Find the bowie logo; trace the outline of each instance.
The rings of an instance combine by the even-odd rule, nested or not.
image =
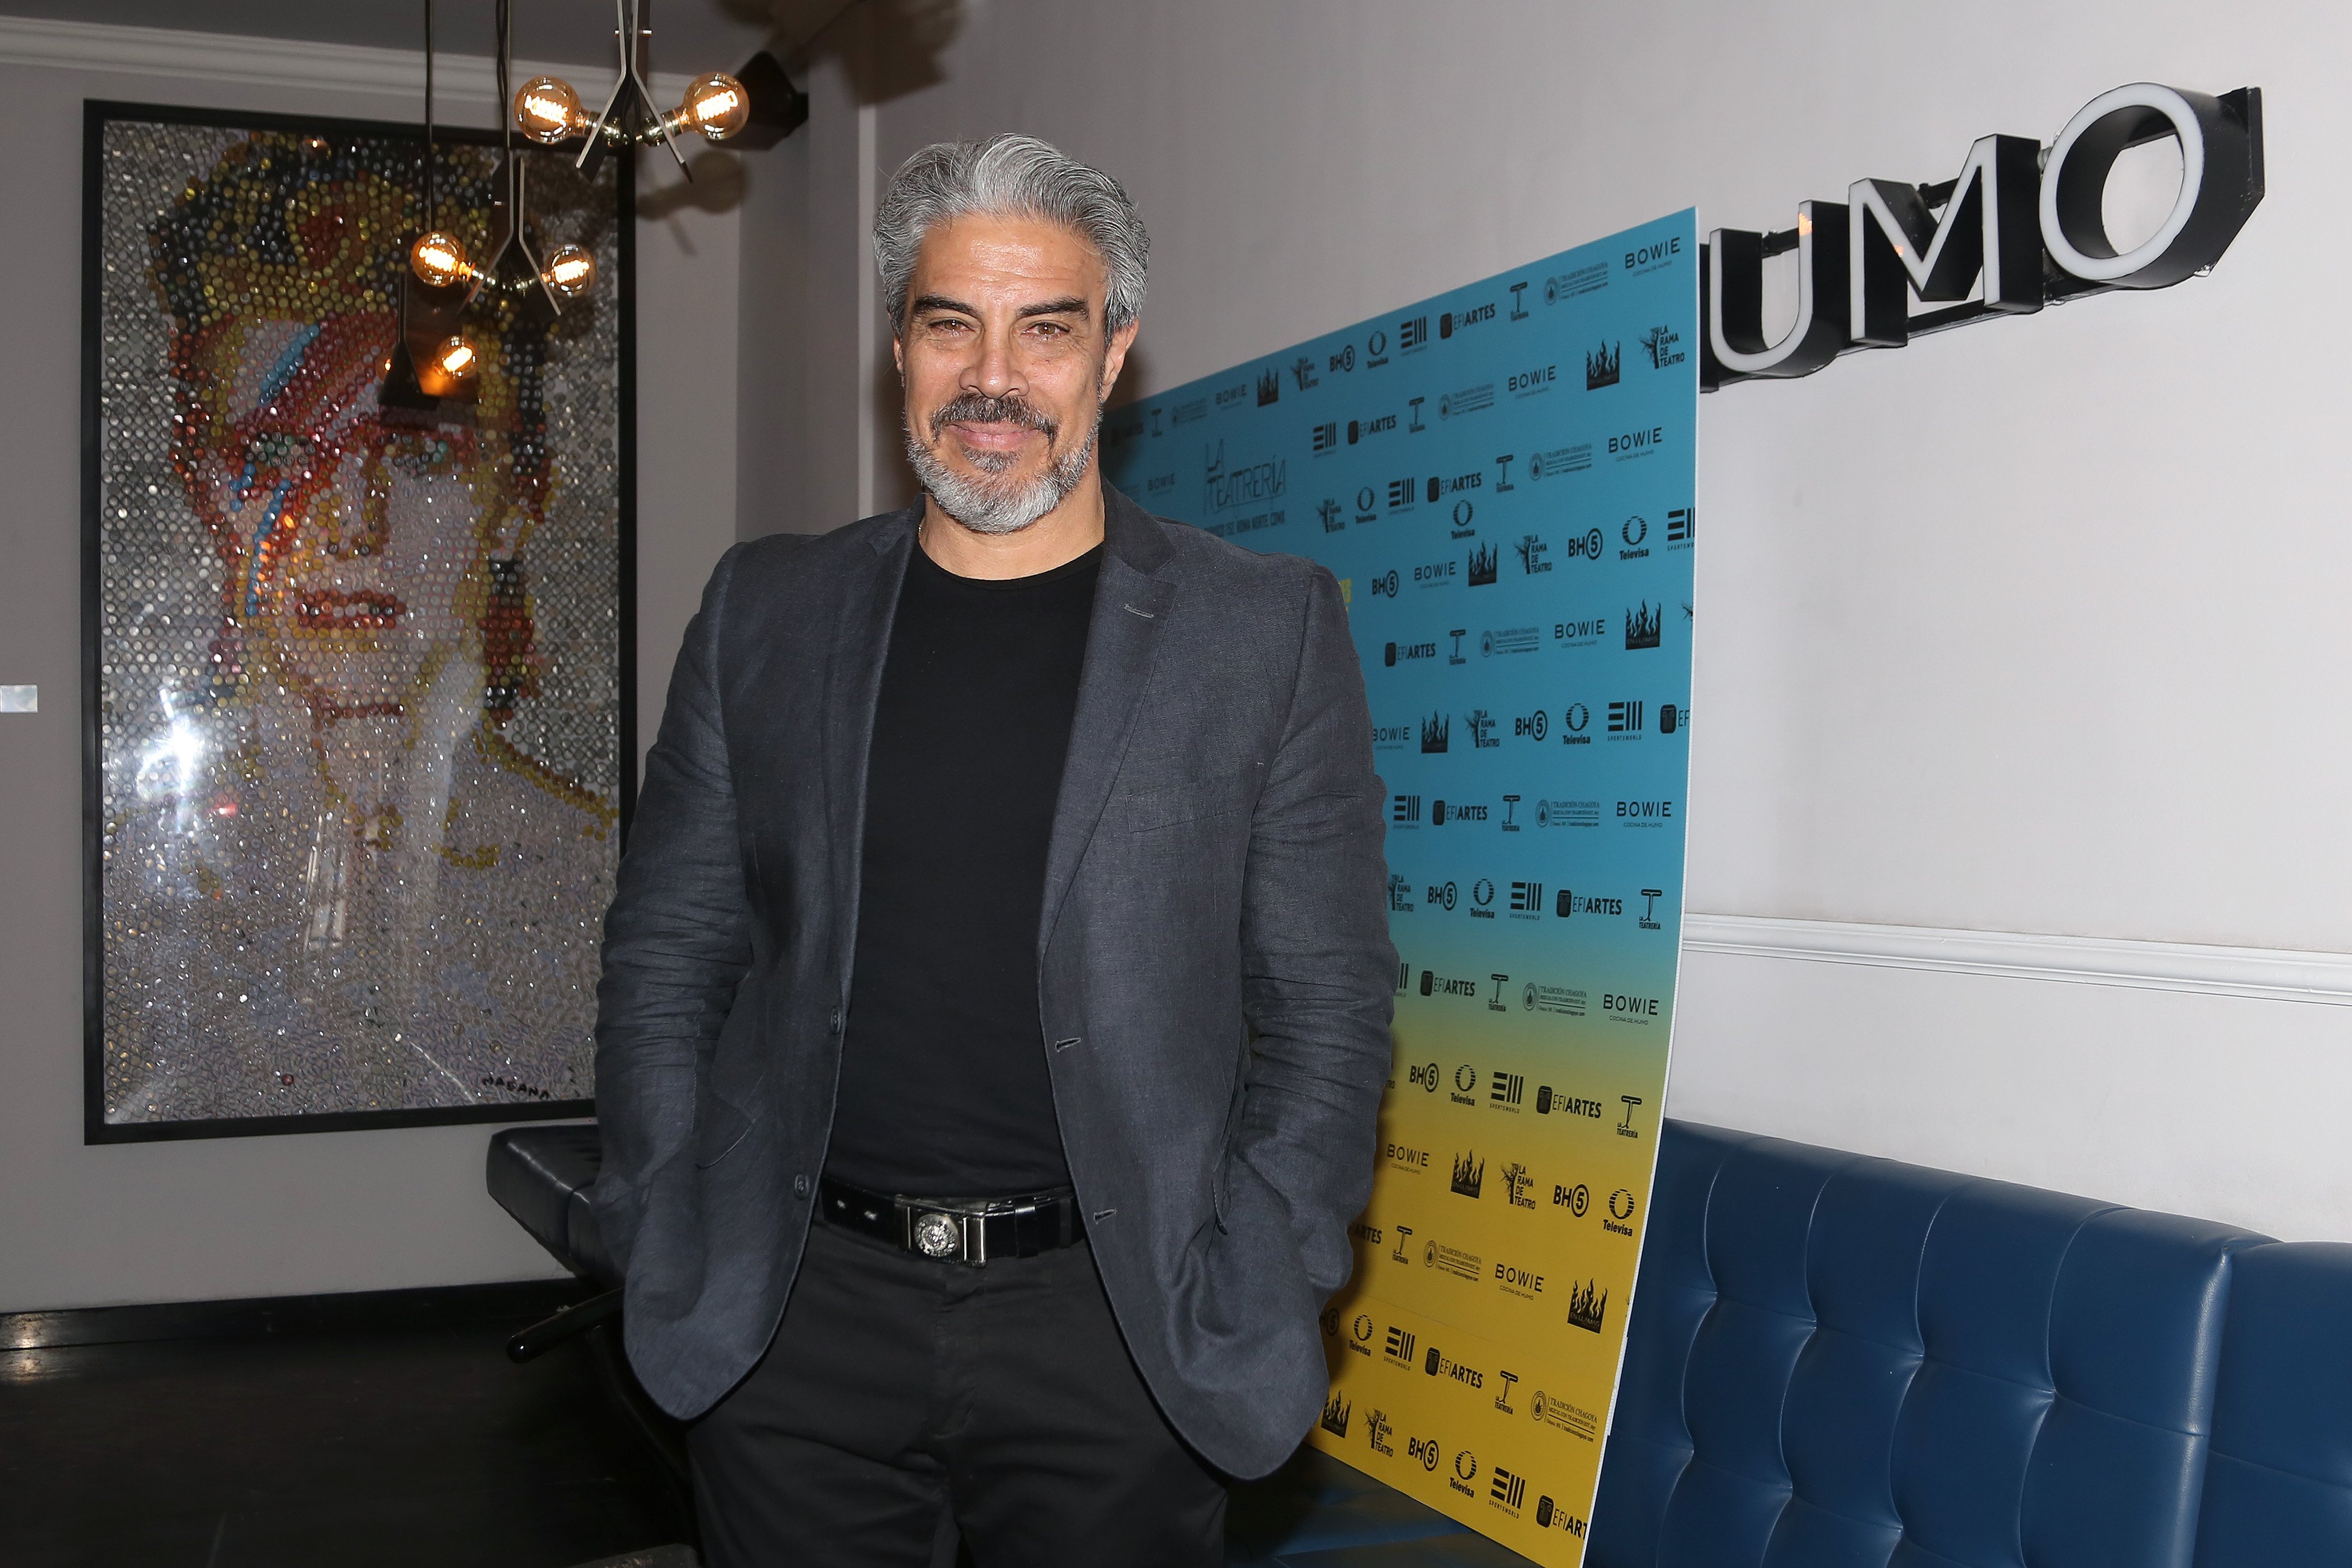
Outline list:
[[[1674,802],[1670,800],[1620,800],[1616,803],[1616,816],[1621,824],[1629,827],[1655,827],[1674,818]]]
[[[1613,345],[1604,340],[1597,349],[1585,353],[1585,376],[1587,390],[1591,391],[1618,384],[1620,378],[1622,343]]]
[[[1423,1170],[1427,1168],[1430,1157],[1429,1153],[1391,1141],[1383,1144],[1384,1156],[1390,1164],[1410,1170]]]
[[[1664,428],[1660,425],[1608,436],[1607,448],[1612,456],[1621,461],[1650,455],[1664,443]]]
[[[1600,1291],[1596,1293],[1597,1281],[1588,1281],[1570,1294],[1568,1321],[1570,1325],[1597,1333],[1601,1332],[1605,1315],[1607,1291]]]
[[[1454,580],[1457,574],[1457,563],[1450,558],[1441,561],[1415,565],[1413,569],[1413,580],[1417,585],[1424,588],[1444,586]]]
[[[1297,389],[1302,392],[1320,384],[1311,356],[1302,354],[1296,358],[1290,368]]]
[[[1525,1075],[1490,1069],[1489,1103],[1494,1107],[1516,1112],[1524,1098]],[[1515,1164],[1505,1172],[1507,1184],[1525,1176],[1524,1168]]]
[[[1604,538],[1598,526],[1590,528],[1584,534],[1570,537],[1566,547],[1566,552],[1570,559],[1598,561],[1601,557],[1604,546]]]
[[[1475,1199],[1481,1196],[1485,1162],[1472,1151],[1455,1155],[1450,1185],[1453,1193]]]
[[[1334,1391],[1324,1408],[1320,1420],[1321,1428],[1338,1437],[1344,1439],[1348,1434],[1352,1406],[1339,1392]]]
[[[1443,1355],[1438,1347],[1433,1345],[1427,1348],[1423,1364],[1425,1374],[1433,1377],[1444,1376],[1474,1387],[1483,1387],[1483,1372]]]
[[[1375,750],[1398,749],[1411,743],[1413,728],[1410,724],[1401,725],[1375,725],[1373,731]]]
[[[1364,1428],[1371,1451],[1393,1458],[1393,1449],[1388,1439],[1393,1435],[1393,1426],[1382,1411],[1376,1409],[1368,1413]]]
[[[1533,1183],[1532,1176],[1523,1163],[1512,1162],[1502,1173],[1506,1185],[1507,1203],[1513,1207],[1532,1209],[1538,1206],[1529,1195]],[[1524,1086],[1524,1079],[1514,1074],[1511,1104],[1516,1109],[1518,1092]]]
[[[1696,528],[1695,508],[1674,508],[1667,513],[1667,538],[1670,549],[1677,545],[1686,548],[1695,540]]]
[[[1412,1333],[1399,1325],[1391,1324],[1387,1330],[1384,1351],[1386,1357],[1395,1364],[1410,1369],[1413,1364],[1416,1338]]]
[[[1450,732],[1450,716],[1441,713],[1425,717],[1421,726],[1421,749],[1423,754],[1444,754],[1448,751]]]
[[[1336,499],[1325,498],[1318,505],[1317,509],[1325,532],[1343,531],[1347,525],[1343,509]]]
[[[1627,650],[1654,649],[1659,647],[1663,621],[1663,601],[1653,607],[1643,601],[1639,606],[1625,612],[1624,645]]]
[[[1491,542],[1472,549],[1467,560],[1467,578],[1469,586],[1474,587],[1495,584],[1497,577],[1497,551]]]
[[[1508,374],[1507,385],[1509,392],[1516,397],[1527,397],[1547,391],[1558,382],[1557,364],[1547,363]]]
[[[1604,1013],[1642,1019],[1654,1019],[1659,1015],[1660,1004],[1656,998],[1613,992],[1604,994],[1601,1004]]]
[[[1524,1501],[1527,1483],[1525,1478],[1497,1467],[1492,1473],[1488,1501],[1515,1518],[1518,1515]]]

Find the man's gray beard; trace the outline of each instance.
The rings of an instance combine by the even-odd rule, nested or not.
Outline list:
[[[1087,438],[1031,481],[1009,480],[992,475],[967,476],[950,471],[909,430],[906,435],[906,455],[924,488],[948,516],[976,533],[1003,536],[1027,528],[1053,510],[1076,488],[1086,474],[1099,432],[1101,412],[1098,406]],[[992,454],[973,460],[984,469],[991,461],[1011,462]]]

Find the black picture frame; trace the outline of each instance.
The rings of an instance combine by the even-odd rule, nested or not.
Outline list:
[[[123,1124],[104,1120],[105,989],[104,800],[101,671],[101,405],[104,256],[103,127],[113,120],[189,125],[330,137],[358,136],[425,142],[425,127],[413,123],[91,99],[83,101],[81,390],[81,629],[84,1062],[83,1142],[94,1145],[477,1124],[508,1124],[592,1117],[593,1099],[505,1102],[484,1104]],[[637,797],[636,455],[635,165],[624,155],[614,162],[616,275],[599,286],[613,288],[617,318],[616,459],[617,492],[617,847],[625,852]],[[434,141],[493,146],[502,140],[497,131],[436,126]]]

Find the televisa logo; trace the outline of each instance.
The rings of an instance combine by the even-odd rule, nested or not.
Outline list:
[[[1703,247],[1701,390],[1711,391],[1744,379],[1806,376],[1853,350],[1905,347],[1911,335],[2003,315],[2026,314],[2096,291],[2168,287],[2215,266],[2265,194],[2262,89],[2247,87],[2219,96],[2141,82],[2103,92],[2077,112],[2046,150],[2031,138],[1990,134],[1973,142],[1956,177],[1934,185],[1871,179],[1853,181],[1844,202],[1801,201],[1795,228],[1772,234],[1717,228]],[[2168,216],[2140,245],[2120,251],[2107,234],[2103,203],[2109,172],[2126,150],[2168,136],[2180,148],[2181,181]],[[1794,326],[1776,342],[1765,342],[1761,327],[1764,259],[1796,250],[1799,298]]]

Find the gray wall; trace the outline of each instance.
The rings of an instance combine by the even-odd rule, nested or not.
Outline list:
[[[490,1129],[481,1126],[89,1147],[81,1144],[79,465],[80,118],[85,97],[413,120],[417,95],[381,89],[381,62],[329,50],[289,59],[173,46],[174,75],[102,73],[71,64],[110,46],[96,36],[26,35],[0,18],[0,210],[8,215],[6,376],[0,378],[0,684],[38,683],[40,713],[0,716],[0,1310],[461,1283],[552,1274],[553,1265],[484,1195],[480,1166]],[[643,737],[650,737],[668,667],[709,566],[734,535],[735,431],[732,409],[707,388],[732,383],[735,367],[736,217],[688,204],[645,222],[640,232],[642,528],[639,597]],[[335,93],[289,85],[326,72],[362,78]],[[445,97],[446,117],[483,119],[465,112]]]
[[[2270,197],[2214,275],[2156,295],[2104,298],[1847,360],[1808,382],[1734,387],[1701,405],[1699,602],[1685,968],[1671,1109],[1686,1115],[2309,1236],[2352,1236],[2352,1063],[2351,741],[2339,719],[2352,552],[2342,528],[2352,450],[2337,430],[2352,329],[2336,275],[2352,232],[2341,198],[2352,13],[2311,0],[2091,0],[2070,5],[1995,0],[1965,11],[1843,0],[1592,5],[1399,0],[1192,0],[1186,4],[971,4],[926,86],[875,98],[870,172],[935,139],[1024,129],[1104,165],[1137,196],[1153,233],[1150,298],[1130,376],[1157,389],[1687,204],[1710,225],[1780,229],[1803,197],[1840,200],[1854,178],[1940,181],[1990,131],[2050,139],[2096,92],[2134,80],[2267,91]],[[839,223],[808,235],[812,269],[864,250],[860,230]],[[900,482],[894,444],[869,439],[860,481],[886,493]],[[821,383],[845,387],[860,366],[837,357]]]

